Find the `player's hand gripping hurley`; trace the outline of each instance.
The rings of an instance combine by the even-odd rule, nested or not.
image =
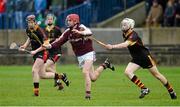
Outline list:
[[[11,49],[15,49],[20,50],[20,47],[14,42],[12,43],[11,43],[9,48]],[[25,49],[23,49],[24,52],[31,53],[31,52]],[[22,50],[22,49],[21,48],[21,50]]]

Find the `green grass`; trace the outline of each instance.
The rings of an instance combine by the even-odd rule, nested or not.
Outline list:
[[[120,106],[124,105],[135,106],[173,106],[180,105],[180,99],[175,100],[171,100],[169,95],[166,90],[161,83],[157,80],[146,70],[140,70],[136,72],[137,76],[144,82],[147,87],[151,89],[151,93],[143,99],[138,98],[140,90],[124,76],[123,71],[125,68],[125,66],[116,66],[116,72],[111,72],[108,70],[102,73],[101,77],[94,83],[92,85],[92,99],[89,101],[84,99],[84,92],[85,94],[84,85],[84,79],[77,65],[62,65],[57,68],[59,72],[66,72],[68,75],[71,82],[70,87],[65,87],[65,91],[58,91],[53,85],[54,81],[49,79],[40,81],[40,97],[33,97],[33,90],[31,70],[31,66],[0,66],[0,106],[40,106],[38,105],[45,106],[64,106],[68,105],[75,106]],[[165,75],[173,86],[176,91],[177,95],[180,95],[180,87],[179,83],[180,71],[180,67],[159,67],[160,72]]]

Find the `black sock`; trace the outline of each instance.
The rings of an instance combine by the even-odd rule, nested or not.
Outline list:
[[[39,88],[39,83],[34,83],[34,88]]]
[[[86,91],[86,96],[90,96],[91,92],[92,91]]]
[[[105,70],[107,68],[106,64],[102,63],[104,64],[99,65],[102,66]]]
[[[55,73],[55,75],[54,79],[59,79],[59,74]]]

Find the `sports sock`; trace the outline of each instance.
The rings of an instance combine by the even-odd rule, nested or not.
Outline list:
[[[39,83],[34,83],[34,88],[38,89],[39,87]]]
[[[55,73],[55,75],[54,79],[62,79],[62,75],[60,75],[57,73]]]
[[[172,87],[169,83],[168,81],[164,86],[166,87],[169,93],[172,92],[173,92],[173,88]]]
[[[34,90],[33,88],[34,94],[35,96],[39,96],[39,83],[34,83]]]
[[[90,96],[91,92],[92,91],[86,91],[86,96]]]
[[[102,66],[105,70],[107,68],[106,64],[102,63],[104,64],[99,65]]]
[[[144,84],[140,81],[136,75],[135,74],[131,80],[132,82],[136,84],[136,85],[142,89],[146,88]]]

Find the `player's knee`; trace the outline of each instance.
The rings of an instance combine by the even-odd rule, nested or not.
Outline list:
[[[130,74],[130,71],[126,70],[125,70],[124,74],[127,76],[131,75]]]
[[[83,69],[82,73],[85,75],[89,75],[90,70],[85,68],[86,69]]]
[[[84,69],[82,72],[85,76],[87,73]]]
[[[44,74],[39,74],[40,78],[42,79],[46,79],[46,75]]]
[[[39,75],[38,71],[34,70],[32,70],[32,74],[33,78],[36,77],[40,76]]]
[[[98,79],[95,78],[91,78],[91,81],[94,82]]]
[[[46,67],[45,70],[45,71],[50,72],[52,71],[50,67]]]
[[[38,74],[38,70],[34,69],[32,71],[33,74]]]
[[[38,73],[40,69],[41,68],[37,66],[33,66],[32,71],[33,72],[37,72]]]

